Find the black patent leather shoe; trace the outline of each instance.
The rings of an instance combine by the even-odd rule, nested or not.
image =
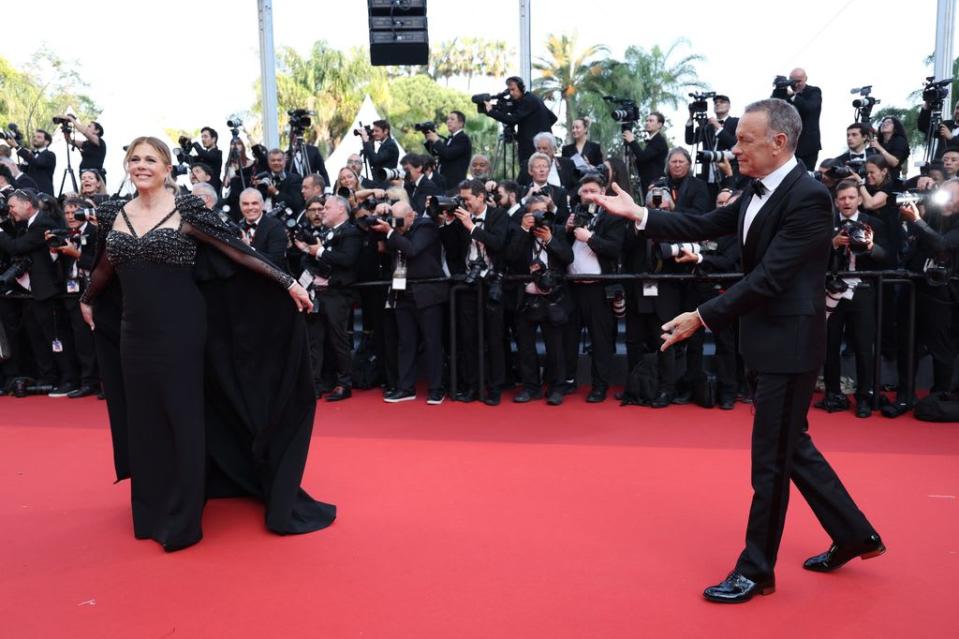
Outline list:
[[[826,552],[807,559],[802,566],[806,569],[817,572],[829,572],[834,571],[854,558],[859,557],[864,560],[878,557],[886,552],[886,548],[878,535],[874,534],[858,545],[846,545],[833,544]]]
[[[689,404],[692,400],[693,394],[691,390],[687,390],[672,397],[671,402],[678,405],[684,405]]]
[[[845,411],[849,409],[849,403],[848,398],[840,394],[827,394],[823,399],[814,403],[814,408],[825,410],[829,413]]]
[[[490,406],[496,406],[500,404],[501,398],[501,393],[499,390],[493,391],[492,390],[487,392],[486,397],[482,400],[485,405]]]
[[[93,386],[89,385],[84,385],[79,388],[67,394],[68,399],[73,399],[85,397],[90,396],[96,394],[96,390]]]
[[[512,401],[515,403],[527,403],[535,399],[540,399],[542,396],[542,394],[538,392],[532,392],[528,389],[524,388],[517,392],[514,396]]]
[[[768,581],[756,582],[749,579],[737,572],[731,572],[724,581],[717,585],[706,588],[703,593],[705,598],[710,601],[720,603],[744,603],[756,595],[768,595],[775,592],[775,581],[771,577]]]
[[[857,401],[855,413],[857,418],[867,418],[871,417],[872,413],[872,409],[869,400],[863,400]]]
[[[653,408],[664,408],[673,403],[674,398],[673,394],[666,391],[660,391],[654,399],[648,404]]]
[[[469,403],[476,401],[477,397],[476,390],[470,389],[469,390],[461,391],[457,393],[455,397],[455,401]]]
[[[607,396],[607,389],[602,387],[593,387],[591,391],[586,398],[586,402],[591,403],[599,403],[605,401]]]
[[[337,386],[330,394],[325,397],[325,401],[330,402],[342,401],[352,396],[351,389],[343,386]]]
[[[735,406],[736,400],[735,396],[729,395],[725,395],[720,397],[719,402],[719,408],[723,410],[733,410]]]

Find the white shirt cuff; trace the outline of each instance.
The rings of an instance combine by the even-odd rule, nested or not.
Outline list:
[[[635,221],[635,226],[636,230],[641,231],[645,230],[648,219],[648,209],[642,206],[642,219]]]
[[[701,313],[700,313],[699,309],[696,309],[695,312],[701,323],[706,329],[709,329],[702,317]]]

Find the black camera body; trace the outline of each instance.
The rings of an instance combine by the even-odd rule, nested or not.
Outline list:
[[[265,216],[275,218],[283,223],[288,232],[293,230],[298,225],[296,213],[282,201],[278,201],[274,208],[264,213]]]
[[[925,81],[922,92],[922,98],[924,102],[928,103],[933,110],[941,111],[943,104],[949,93],[949,86],[953,81],[953,77],[938,81],[934,81],[934,76],[928,76]]]
[[[69,239],[73,233],[70,229],[57,228],[49,231],[49,236],[46,240],[47,246],[52,249],[67,246],[69,242]]]
[[[405,223],[405,219],[395,217],[390,213],[363,216],[355,218],[355,223],[357,227],[367,232],[371,231],[374,223],[382,221],[388,224],[390,228],[395,230],[402,229]]]
[[[849,248],[851,253],[855,255],[861,255],[866,253],[868,249],[868,241],[866,236],[868,225],[858,221],[848,220],[844,220],[841,225],[840,233],[841,233],[849,238]]]
[[[616,105],[616,108],[610,112],[610,117],[615,121],[620,124],[622,131],[631,130],[640,119],[640,114],[638,104],[632,98],[618,98],[614,96],[604,96],[603,100]]]
[[[786,76],[780,75],[775,77],[773,82],[774,88],[772,95],[773,98],[786,99],[788,98],[788,89],[795,89],[796,81],[792,80]]]
[[[478,281],[484,277],[487,271],[487,263],[482,259],[475,259],[468,262],[467,269],[464,279],[464,284],[471,286],[475,285]]]
[[[7,124],[7,129],[0,132],[0,137],[6,140],[13,140],[18,146],[22,145],[24,137],[17,124],[11,122]]]
[[[371,138],[373,133],[371,125],[363,125],[360,122],[360,127],[353,130],[353,135],[358,137],[361,136],[361,129],[365,130],[367,134]]]
[[[318,238],[324,233],[324,228],[314,226],[306,220],[292,227],[290,234],[292,239],[303,242],[309,245],[315,245],[319,240]]]
[[[465,208],[465,203],[460,196],[447,197],[445,196],[431,196],[427,209],[428,215],[435,220],[439,215],[452,213],[458,208]]]
[[[492,108],[502,111],[508,111],[513,108],[514,104],[510,96],[508,89],[496,94],[485,93],[472,95],[471,100],[477,107],[478,113],[485,113],[485,102],[495,102]]]
[[[688,106],[690,116],[696,120],[704,120],[708,119],[707,113],[708,109],[708,104],[707,100],[716,97],[716,92],[695,92],[687,94],[692,100]]]
[[[572,213],[573,219],[573,228],[585,228],[589,227],[596,215],[596,204],[585,205],[581,203],[574,208]]]
[[[436,132],[436,126],[435,122],[431,121],[428,121],[420,123],[414,123],[414,130],[421,133],[425,134],[431,132]]]
[[[262,171],[262,172],[255,174],[253,179],[257,182],[256,188],[262,191],[264,191],[271,186],[275,186],[275,182],[273,178],[273,174],[269,171]]]
[[[534,228],[545,228],[551,225],[554,221],[555,217],[553,213],[547,210],[548,211],[536,211],[532,213],[534,224]]]
[[[312,126],[312,121],[311,116],[316,115],[313,111],[302,109],[292,109],[287,112],[289,120],[289,125],[292,130],[294,135],[301,135],[304,131]]]
[[[17,279],[27,273],[32,266],[32,259],[27,256],[21,256],[12,260],[7,269],[0,274],[0,290],[4,290],[10,288]]]

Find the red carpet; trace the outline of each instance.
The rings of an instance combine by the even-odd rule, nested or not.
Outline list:
[[[718,606],[702,601],[701,589],[726,575],[741,548],[749,498],[749,407],[741,405],[732,413],[679,406],[664,411],[619,407],[612,400],[596,408],[572,397],[562,408],[507,404],[495,409],[476,404],[382,404],[378,393],[366,392],[338,405],[321,403],[304,485],[315,497],[338,504],[340,517],[330,529],[298,538],[267,534],[258,505],[242,500],[210,501],[204,516],[205,539],[196,547],[168,556],[153,542],[132,538],[127,483],[114,485],[104,402],[94,400],[0,399],[0,636],[5,638],[480,637],[955,637],[959,626],[955,610],[959,572],[959,426],[811,412],[813,436],[885,539],[890,552],[874,561],[855,561],[831,576],[803,572],[801,562],[830,544],[798,493],[794,493],[777,571],[778,593],[740,606]]]

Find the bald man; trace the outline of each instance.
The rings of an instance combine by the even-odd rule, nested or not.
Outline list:
[[[783,90],[775,89],[771,97],[783,99],[789,102],[796,108],[800,115],[802,123],[802,131],[800,135],[795,153],[796,157],[803,162],[807,170],[815,170],[821,145],[819,121],[821,112],[822,96],[820,88],[808,85],[806,71],[801,68],[796,68],[791,71],[789,78],[792,84]]]

